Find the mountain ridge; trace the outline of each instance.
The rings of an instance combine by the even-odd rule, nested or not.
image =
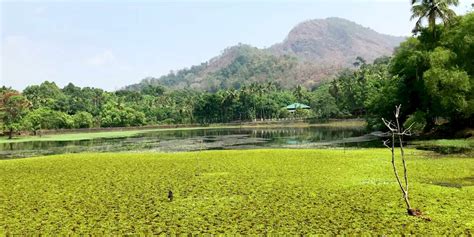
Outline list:
[[[213,91],[224,88],[233,88],[237,89],[246,84],[267,82],[272,81],[286,88],[301,85],[308,87],[312,87],[324,80],[328,80],[344,68],[351,67],[356,57],[361,57],[370,62],[381,56],[390,56],[395,48],[404,38],[377,33],[376,31],[345,19],[336,17],[308,20],[300,23],[291,29],[283,41],[263,49],[244,44],[240,44],[224,49],[221,54],[201,64],[182,69],[157,78],[150,77],[144,79],[139,83],[125,87],[125,89],[138,90],[144,85],[161,85],[173,89],[191,89]]]
[[[391,53],[394,47],[404,40],[404,37],[393,36],[379,33],[374,30],[356,23],[352,21],[337,17],[331,17],[323,19],[316,19],[304,21],[292,28],[283,42],[272,45],[269,50],[276,55],[284,55],[286,54],[295,55],[305,60],[321,63],[331,63],[335,57],[343,64],[347,66],[351,64],[356,57],[360,56],[368,61],[372,61],[376,58]],[[370,47],[370,50],[375,50],[375,52],[368,52],[360,47]]]

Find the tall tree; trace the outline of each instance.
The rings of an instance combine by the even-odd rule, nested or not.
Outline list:
[[[40,107],[46,107],[55,110],[66,111],[67,99],[65,95],[59,87],[53,82],[45,81],[39,85],[35,85],[29,86],[23,91],[23,95],[30,101],[32,102],[32,108],[36,109]]]
[[[412,0],[412,7],[411,9],[412,13],[411,20],[418,19],[412,33],[418,33],[422,27],[422,23],[423,19],[427,19],[428,23],[428,26],[434,34],[437,19],[441,19],[445,25],[450,23],[452,19],[456,16],[455,12],[448,7],[452,6],[456,6],[459,4],[459,0]]]
[[[8,132],[9,139],[11,139],[14,131],[18,130],[20,127],[20,123],[22,118],[26,113],[30,106],[30,102],[23,96],[19,93],[14,91],[4,91],[0,96],[0,118],[2,121],[4,127]]]

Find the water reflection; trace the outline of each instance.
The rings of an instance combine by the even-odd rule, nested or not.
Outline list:
[[[105,138],[76,141],[40,141],[4,144],[0,144],[0,158],[15,158],[54,154],[86,152],[109,152],[132,151],[157,151],[168,152],[225,149],[252,149],[265,147],[274,148],[300,148],[344,146],[348,145],[357,146],[365,146],[377,138],[365,135],[362,128],[306,127],[304,128],[249,128],[215,129],[185,130],[145,132],[132,137],[120,138]]]

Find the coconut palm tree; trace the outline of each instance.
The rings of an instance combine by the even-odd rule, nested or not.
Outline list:
[[[221,108],[223,108],[225,116],[224,114],[224,116],[227,121],[227,122],[233,119],[234,119],[233,114],[228,115],[229,111],[232,112],[231,106],[238,100],[239,95],[238,91],[232,88],[231,89],[227,89],[224,91],[223,92],[221,100]]]
[[[434,34],[434,28],[436,24],[436,19],[441,19],[445,25],[448,25],[452,19],[456,16],[455,12],[448,7],[452,6],[456,6],[459,4],[459,0],[412,0],[412,6],[411,10],[412,12],[411,20],[418,19],[412,33],[418,33],[422,28],[421,24],[423,19],[428,19],[428,26]]]
[[[297,85],[294,90],[293,93],[294,96],[298,99],[298,103],[303,103],[302,101],[303,99],[305,90],[304,89],[301,85]]]

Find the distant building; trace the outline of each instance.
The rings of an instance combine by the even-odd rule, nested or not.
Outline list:
[[[292,104],[287,106],[286,108],[290,113],[294,113],[297,109],[302,109],[306,110],[311,109],[311,107],[307,105],[299,103],[294,103]]]

